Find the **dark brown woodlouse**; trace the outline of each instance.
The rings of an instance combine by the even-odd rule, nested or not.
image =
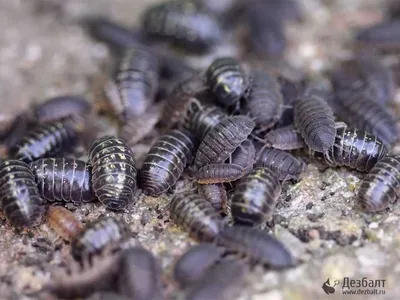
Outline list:
[[[113,77],[108,83],[106,87],[106,93],[115,112],[121,120],[126,121],[133,117],[139,116],[144,113],[153,102],[158,88],[158,82],[159,62],[157,56],[145,49],[138,47],[133,48],[129,48],[125,53],[121,61],[118,69],[115,73]]]
[[[88,152],[89,159],[92,166],[92,186],[95,193],[100,202],[110,209],[115,210],[123,210],[127,205],[133,201],[136,187],[136,179],[137,171],[136,169],[134,155],[130,147],[126,145],[125,140],[111,136],[105,136],[94,141]]]
[[[52,206],[48,208],[47,217],[47,222],[50,228],[51,228],[62,238],[67,241],[71,241],[80,233],[83,228],[82,224],[74,215],[71,211],[61,206]]]
[[[133,248],[128,248],[122,252],[120,262],[117,283],[117,289],[120,294],[129,298],[129,299],[142,300],[162,300],[162,284],[161,280],[162,270],[157,260],[152,253],[141,247],[135,247]]]
[[[284,150],[291,150],[300,149],[306,147],[306,145],[303,139],[299,133],[295,130],[293,125],[287,125],[289,126],[282,127],[269,132],[265,136],[264,141],[266,146],[277,149]]]
[[[241,254],[247,256],[251,263],[258,263],[267,265],[272,268],[279,269],[290,267],[294,265],[295,261],[291,254],[281,242],[263,230],[241,226],[236,226],[232,227],[227,227],[222,231],[221,231],[216,240],[217,244],[225,248],[229,252]]]
[[[226,183],[227,182],[235,181],[239,179],[245,175],[244,170],[241,166],[234,164],[210,164],[200,168],[196,173],[195,177],[197,182],[201,184]]]
[[[354,128],[339,128],[338,127],[334,145],[325,154],[315,153],[316,159],[321,158],[324,162],[330,166],[345,166],[363,172],[369,172],[372,167],[388,153],[388,150],[380,139],[373,135]]]
[[[175,264],[173,273],[174,275],[174,279],[179,283],[182,288],[187,287],[201,279],[204,274],[210,267],[218,262],[222,257],[223,253],[222,249],[219,248],[212,244],[204,244],[198,244],[191,248],[181,256]]]
[[[197,141],[188,131],[172,130],[159,138],[159,139],[151,148],[146,157],[138,176],[138,181],[140,187],[146,195],[157,196],[166,191],[175,184],[183,172],[185,168],[192,160],[195,149],[197,145]]]
[[[398,50],[400,47],[400,20],[397,19],[389,21],[385,21],[364,29],[360,30],[357,34],[356,39],[361,43],[368,46],[381,50]]]
[[[192,1],[169,1],[162,3],[153,5],[146,10],[142,17],[142,30],[150,38],[161,40],[169,43],[174,46],[178,46],[189,52],[198,53],[202,53],[207,52],[221,40],[222,36],[221,28],[217,20],[208,10]]]
[[[218,264],[209,268],[198,282],[194,283],[188,291],[185,299],[190,300],[200,300],[213,299],[224,300],[237,299],[237,297],[243,289],[245,284],[244,278],[247,270],[245,265],[239,261],[231,260],[224,260]]]
[[[19,159],[27,163],[29,163],[40,158],[54,156],[64,152],[68,152],[72,150],[78,139],[75,126],[68,119],[66,120],[52,122],[40,125],[27,132],[27,134],[20,139],[10,150],[10,156],[15,159]]]
[[[248,140],[243,141],[232,154],[230,160],[232,164],[240,165],[243,169],[244,175],[248,173],[253,169],[253,165],[255,160],[256,151],[253,143],[251,140],[247,139]]]
[[[197,240],[206,242],[211,241],[216,237],[222,228],[223,224],[221,219],[210,203],[205,200],[202,196],[189,192],[184,192],[174,196],[169,205],[170,216],[174,223],[180,226],[190,234],[190,236]]]
[[[357,194],[356,199],[357,205],[363,210],[369,212],[377,212],[385,209],[396,202],[400,193],[400,158],[399,154],[394,156],[386,156],[376,163],[365,177],[362,182]]]
[[[75,115],[83,115],[89,112],[91,108],[90,103],[86,101],[83,97],[70,95],[65,95],[51,98],[42,103],[39,104],[34,107],[34,115],[37,120],[41,123],[50,122],[58,120]]]
[[[215,184],[199,184],[198,186],[198,190],[199,194],[205,198],[212,206],[217,212],[224,211],[226,210],[228,202],[228,198],[226,190],[223,184],[221,183],[217,183]]]
[[[236,59],[229,57],[221,57],[213,61],[207,69],[205,74],[206,78],[207,86],[218,102],[225,107],[238,107],[241,98],[243,97],[249,86],[249,80],[246,73]]]
[[[40,196],[33,174],[29,167],[25,162],[17,160],[6,160],[0,166],[0,207],[11,224],[17,227],[29,227],[35,225],[41,217],[43,212],[43,201]]]
[[[306,164],[299,158],[294,157],[293,155],[283,150],[265,147],[261,147],[261,148],[257,154],[257,158],[255,163],[255,167],[264,167],[269,169],[277,175],[281,181],[294,180],[300,180],[302,175],[306,169]]]
[[[277,174],[265,168],[256,168],[251,172],[240,180],[237,185],[232,196],[231,207],[232,216],[235,222],[235,223],[256,226],[268,221],[274,211],[277,202],[281,192],[281,185]]]
[[[296,130],[298,130],[303,138],[305,143],[313,150],[324,153],[326,151],[333,145],[336,133],[335,124],[333,113],[331,109],[324,99],[320,97],[315,93],[310,92],[294,103],[294,123]]]
[[[226,161],[229,157],[244,140],[246,140],[256,124],[251,119],[245,116],[232,116],[223,120],[212,129],[208,133],[204,138],[199,147],[195,159],[195,164],[197,168],[199,168],[205,165],[213,163],[220,163]]]
[[[127,224],[122,219],[118,219],[111,217],[102,217],[86,225],[86,226],[73,240],[71,244],[71,253],[75,259],[80,260],[93,257],[93,256],[102,252],[106,248],[110,246],[118,248],[118,243],[121,243],[130,236],[130,231]]]
[[[83,161],[70,158],[46,158],[42,159],[38,159],[30,164],[30,168],[35,176],[35,180],[42,198],[50,202],[59,201],[72,202],[76,205],[79,205],[83,202],[89,202],[95,199],[95,197],[92,189],[91,176],[92,169],[90,165]]]

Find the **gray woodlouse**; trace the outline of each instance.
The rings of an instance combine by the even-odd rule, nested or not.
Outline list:
[[[306,164],[300,159],[295,157],[289,153],[282,150],[271,148],[266,147],[262,147],[257,154],[257,158],[255,163],[255,167],[264,167],[269,169],[277,175],[281,181],[294,180],[299,180],[306,169]]]
[[[71,123],[71,120],[66,120],[62,121],[57,121],[40,125],[32,129],[15,144],[10,150],[10,154],[12,158],[22,160],[27,163],[29,163],[40,158],[54,156],[66,151],[70,151],[77,142],[77,133],[74,127]]]
[[[283,99],[280,86],[277,80],[270,74],[266,72],[258,70],[253,70],[250,76],[250,82],[249,91],[245,97],[243,108],[243,114],[248,114],[255,122],[260,129],[265,130],[272,128],[279,120],[283,111]]]
[[[244,176],[244,170],[241,166],[233,164],[210,164],[200,168],[196,173],[196,181],[201,184],[225,183],[228,182],[235,181]]]
[[[130,235],[130,231],[127,224],[122,219],[118,219],[111,217],[102,217],[88,224],[73,240],[71,244],[71,252],[74,258],[80,260],[93,257],[95,255],[103,251],[106,247],[110,246],[118,248],[118,243],[120,243]]]
[[[219,183],[215,184],[199,184],[198,186],[198,190],[199,194],[205,198],[212,206],[217,212],[224,211],[225,211],[227,206],[228,200],[228,198],[226,190],[223,184],[222,183]]]
[[[201,279],[201,278],[208,269],[222,258],[223,251],[214,245],[212,244],[203,244],[195,245],[195,246],[191,248],[180,257],[176,263],[174,267],[174,279],[179,283],[181,287],[187,287]]]
[[[400,193],[400,155],[394,156],[387,156],[378,161],[366,176],[362,182],[357,194],[356,199],[357,205],[363,210],[369,212],[377,212],[385,209],[396,202]]]
[[[174,196],[169,205],[170,216],[174,223],[180,226],[190,234],[190,236],[199,241],[205,241],[203,242],[212,241],[217,236],[221,229],[223,224],[221,219],[209,202],[208,202],[202,197],[196,194],[189,192],[184,192]]]
[[[205,165],[213,163],[220,163],[226,161],[229,157],[244,140],[249,136],[255,125],[254,121],[245,116],[232,116],[223,120],[212,129],[210,130],[201,143],[196,154],[195,163],[196,167],[198,168]]]
[[[118,284],[118,292],[122,295],[128,297],[129,299],[142,300],[157,300],[162,299],[162,288],[161,277],[162,269],[157,260],[152,253],[141,247],[137,247],[124,250],[121,255],[118,278],[117,280]]]
[[[358,41],[366,45],[368,45],[378,49],[387,50],[395,50],[399,49],[400,45],[400,20],[396,19],[395,20],[383,22],[361,30],[358,33],[356,37]]]
[[[230,57],[221,57],[213,61],[207,69],[205,74],[208,87],[219,103],[226,107],[237,107],[241,98],[243,97],[249,86],[249,81],[247,75],[237,60]]]
[[[91,176],[91,166],[86,162],[69,158],[46,158],[34,161],[30,165],[42,198],[50,202],[59,201],[72,202],[76,205],[79,205],[83,202],[89,202],[95,199],[95,197],[92,189]]]
[[[105,136],[94,141],[89,150],[89,157],[92,167],[92,186],[94,191],[100,202],[110,209],[115,210],[123,210],[127,205],[133,201],[136,187],[136,179],[137,171],[135,165],[135,161],[133,152],[126,144],[125,140],[110,136]]]
[[[132,117],[141,116],[153,102],[158,88],[158,79],[159,63],[157,57],[147,50],[138,47],[127,49],[113,78],[109,81],[106,87],[106,93],[116,113],[122,120],[127,121]]]
[[[34,115],[37,120],[41,123],[54,121],[75,115],[83,115],[90,111],[91,107],[90,103],[86,101],[83,97],[68,95],[64,96],[60,96],[48,99],[48,100],[42,103],[37,105],[34,109]]]
[[[65,208],[60,206],[52,206],[48,209],[47,216],[47,222],[50,228],[52,228],[57,234],[59,236],[65,240],[70,241],[74,239],[80,232],[83,228],[82,223],[76,218],[72,212]]]
[[[209,51],[212,47],[220,41],[222,37],[222,33],[218,22],[215,17],[202,7],[191,1],[170,1],[158,4],[152,6],[145,11],[142,17],[142,29],[149,37],[165,41],[175,46],[179,46],[189,52],[202,53]]]
[[[6,160],[0,166],[0,207],[11,224],[17,227],[29,227],[35,225],[41,217],[43,212],[43,201],[40,196],[39,192],[34,179],[34,176],[28,165],[22,161],[14,160]]]
[[[226,300],[237,299],[237,297],[243,289],[245,283],[244,281],[244,277],[246,273],[246,266],[241,262],[233,260],[224,260],[217,265],[212,267],[207,270],[203,277],[190,288],[185,299],[190,300],[204,300],[211,299]]]
[[[363,172],[367,172],[380,160],[388,153],[388,150],[379,138],[373,135],[354,128],[338,128],[334,145],[324,154],[313,154],[323,157],[324,162],[331,166],[345,166]]]
[[[265,168],[256,168],[251,172],[240,180],[236,187],[232,196],[231,207],[232,216],[235,222],[236,223],[256,226],[268,221],[274,211],[281,192],[281,185],[278,176],[273,172]]]
[[[251,263],[258,263],[267,265],[272,268],[277,269],[290,267],[294,265],[294,260],[291,254],[281,242],[266,232],[259,229],[240,226],[236,226],[232,227],[227,227],[221,232],[216,240],[217,244],[225,248],[227,251],[244,255],[248,257]]]
[[[289,126],[282,127],[269,132],[266,134],[264,139],[266,146],[282,150],[293,150],[302,148],[307,147],[303,139],[299,133],[295,130],[293,125],[287,125]]]
[[[138,176],[139,185],[140,187],[146,195],[157,196],[166,191],[175,184],[183,172],[185,168],[192,160],[197,143],[196,139],[187,131],[173,130],[158,138],[159,139],[151,148],[146,157]]]
[[[320,152],[325,152],[333,145],[336,131],[333,113],[331,109],[324,99],[310,92],[310,95],[305,95],[294,104],[294,122],[295,128],[299,131],[305,142],[311,149]]]
[[[247,139],[248,140],[243,141],[232,154],[230,160],[232,164],[240,165],[243,169],[244,175],[245,175],[253,169],[253,165],[255,160],[256,151],[253,143],[251,140]]]

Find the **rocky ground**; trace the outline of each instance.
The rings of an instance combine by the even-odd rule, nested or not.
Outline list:
[[[311,164],[303,180],[296,184],[286,184],[275,215],[267,228],[286,244],[303,263],[291,270],[280,272],[257,269],[247,277],[247,287],[243,292],[242,299],[297,299],[400,299],[400,236],[399,232],[400,209],[398,205],[387,211],[375,215],[361,213],[354,206],[353,199],[363,175],[343,169],[328,169],[322,173],[315,165]],[[133,27],[143,7],[157,1],[153,0],[116,0],[110,1],[84,0],[0,0],[0,26],[3,30],[0,36],[0,122],[4,122],[30,104],[60,94],[82,94],[94,101],[93,82],[112,58],[106,46],[90,39],[78,24],[78,20],[86,15],[105,15]],[[288,27],[289,47],[286,55],[289,62],[311,74],[317,74],[334,66],[337,61],[352,56],[351,39],[356,29],[378,21],[382,18],[386,0],[299,0],[306,14],[302,24]],[[0,220],[0,299],[35,299],[23,295],[27,292],[37,290],[50,278],[49,270],[58,265],[69,252],[69,246],[60,241],[52,230],[43,222],[40,226],[28,230],[18,231],[11,227],[2,216]],[[194,242],[170,222],[165,206],[168,202],[168,196],[157,198],[143,197],[119,216],[129,223],[136,239],[159,257],[166,273],[170,272],[172,262]],[[354,296],[342,294],[343,277],[357,280],[361,278],[386,280],[385,295]],[[102,215],[116,215],[95,203],[71,208],[79,219],[86,223]],[[321,287],[327,278],[340,281],[335,293],[327,296]],[[178,294],[173,284],[168,284],[167,295],[174,300]],[[148,148],[148,144],[141,144],[137,148],[139,159]],[[182,188],[184,183],[179,183],[178,189]]]

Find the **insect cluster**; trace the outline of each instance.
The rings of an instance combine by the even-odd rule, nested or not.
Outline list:
[[[365,174],[355,200],[358,207],[365,212],[378,212],[395,203],[400,192],[400,156],[390,153],[399,136],[395,117],[387,106],[393,98],[396,83],[391,69],[382,63],[380,55],[362,52],[352,60],[344,62],[329,73],[330,86],[307,77],[295,80],[276,70],[254,66],[238,57],[224,56],[213,58],[205,68],[191,65],[183,54],[202,56],[213,53],[235,29],[230,24],[235,17],[246,24],[245,50],[248,57],[282,59],[286,44],[284,27],[287,22],[301,22],[301,8],[292,0],[250,1],[224,1],[232,3],[216,8],[212,1],[170,0],[149,7],[142,15],[140,29],[136,32],[99,17],[85,20],[84,25],[92,37],[106,43],[114,50],[118,62],[104,85],[104,96],[111,110],[105,111],[119,129],[117,136],[107,135],[90,127],[89,123],[104,111],[98,102],[94,105],[79,96],[65,95],[50,99],[21,113],[1,134],[5,152],[0,168],[0,208],[11,224],[17,227],[37,226],[47,208],[47,224],[63,239],[71,243],[71,260],[67,272],[56,273],[40,292],[52,293],[63,298],[86,297],[96,293],[105,299],[133,299],[154,300],[163,298],[162,271],[158,261],[149,250],[129,243],[134,235],[122,215],[139,200],[138,194],[156,198],[164,194],[169,198],[168,209],[171,221],[200,243],[189,250],[175,263],[172,276],[189,299],[230,299],[240,292],[247,271],[256,265],[274,269],[290,268],[299,263],[279,240],[262,228],[271,220],[281,196],[282,186],[301,181],[309,159],[329,167],[345,167]],[[377,46],[377,50],[400,47],[399,20],[362,30],[357,37],[357,43]],[[65,202],[80,205],[97,200],[108,209],[120,213],[120,217],[101,217],[84,226],[71,211],[57,204]],[[143,160],[137,163],[134,146],[147,139],[152,145]],[[78,158],[78,147],[86,147],[86,159]],[[85,146],[89,135],[92,144]]]

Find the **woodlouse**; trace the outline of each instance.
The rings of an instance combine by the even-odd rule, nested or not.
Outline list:
[[[175,280],[179,283],[181,287],[187,287],[201,279],[204,274],[210,267],[218,262],[222,257],[223,251],[214,245],[212,244],[206,244],[202,243],[191,248],[181,256],[174,266],[174,271],[173,271]]]
[[[228,182],[235,181],[244,176],[244,170],[241,166],[233,164],[210,164],[200,168],[196,173],[196,181],[201,184],[205,184],[222,183]]]
[[[269,169],[277,175],[281,181],[294,180],[299,180],[306,169],[306,164],[300,159],[295,157],[289,153],[282,150],[271,148],[266,147],[262,147],[257,154],[257,158],[255,164],[256,167],[264,167]]]
[[[71,252],[74,257],[79,260],[90,258],[97,254],[102,252],[106,248],[110,246],[113,247],[118,248],[118,243],[121,243],[125,239],[129,237],[130,233],[128,226],[122,219],[118,219],[111,217],[102,217],[86,225],[86,226],[73,240],[71,244]]]
[[[310,94],[306,95],[294,103],[294,122],[295,128],[299,131],[305,142],[311,149],[320,152],[325,152],[333,145],[336,131],[334,118],[332,110],[323,98],[319,97],[314,93],[310,92]]]
[[[249,86],[249,81],[247,75],[237,60],[230,57],[221,57],[213,61],[207,69],[205,74],[208,87],[211,92],[220,104],[226,107],[237,107],[241,98],[243,97]]]
[[[222,227],[222,221],[210,203],[208,202],[202,197],[196,194],[189,192],[184,192],[174,196],[169,205],[169,210],[171,218],[174,222],[176,224],[188,232],[191,236],[197,240],[206,242],[211,241],[217,236]]]
[[[118,278],[117,280],[118,290],[120,294],[129,298],[129,299],[144,300],[157,300],[162,299],[161,267],[159,263],[152,253],[141,247],[136,247],[124,250],[121,255]]]
[[[356,197],[357,205],[363,210],[369,212],[375,212],[383,210],[396,202],[400,193],[400,158],[399,154],[394,156],[386,156],[376,163],[365,177],[361,184]]]
[[[14,160],[6,160],[0,166],[0,207],[11,224],[17,227],[29,227],[36,224],[42,216],[43,208],[43,201],[40,196],[39,192],[34,179],[34,176],[28,165],[22,161]]]
[[[339,128],[338,127],[334,145],[324,154],[319,154],[319,156],[323,157],[324,162],[331,166],[345,166],[363,172],[367,172],[380,160],[388,153],[388,150],[379,138],[373,135],[354,128]]]
[[[250,76],[250,82],[249,91],[246,96],[243,107],[243,114],[248,114],[255,122],[260,129],[264,130],[272,128],[279,120],[283,111],[283,99],[280,86],[276,78],[275,78],[270,74],[264,71],[254,70]]]
[[[282,150],[293,150],[297,149],[304,148],[306,145],[303,139],[299,133],[295,130],[293,125],[287,125],[289,126],[282,127],[269,132],[265,136],[264,141],[266,146]]]
[[[232,164],[240,165],[243,169],[244,175],[245,175],[253,169],[253,165],[255,160],[256,151],[254,145],[252,141],[248,139],[247,139],[242,142],[232,154],[230,160]]]
[[[106,87],[106,93],[117,115],[124,121],[128,120],[132,117],[138,116],[144,113],[153,102],[158,88],[158,82],[159,62],[157,56],[145,49],[138,47],[133,48],[129,48],[125,53],[113,78],[108,83]]]
[[[226,118],[219,123],[212,129],[208,133],[204,138],[199,147],[195,159],[195,164],[198,168],[207,164],[224,162],[249,135],[256,124],[251,119],[245,116],[232,116]]]
[[[159,195],[166,191],[175,184],[183,172],[185,168],[192,160],[197,143],[196,139],[187,131],[176,130],[172,130],[159,138],[159,139],[151,148],[146,157],[139,174],[139,185],[145,194],[155,196]]]
[[[39,159],[31,163],[30,166],[35,177],[36,183],[42,198],[50,202],[59,201],[72,202],[76,205],[79,205],[83,202],[89,202],[95,199],[92,188],[91,175],[92,168],[88,163],[70,158],[47,158],[43,159]]]
[[[225,211],[227,206],[228,200],[226,189],[222,183],[218,183],[214,184],[199,184],[198,186],[198,190],[199,194],[205,198],[212,206],[217,212],[224,211]]]
[[[0,134],[0,143],[1,141],[0,150],[0,156],[3,156],[7,154],[8,150],[15,146],[16,143],[20,141],[23,136],[27,133],[29,129],[30,123],[29,117],[27,113],[23,112],[24,113],[19,114],[4,128]]]
[[[256,168],[251,172],[240,180],[236,187],[232,196],[231,205],[231,210],[233,218],[236,223],[256,226],[265,222],[269,219],[274,211],[276,204],[281,192],[281,185],[278,176],[273,172],[265,168]]]
[[[110,136],[105,136],[94,141],[89,150],[89,157],[92,167],[92,186],[95,193],[100,202],[104,204],[107,208],[115,210],[123,210],[127,205],[133,201],[136,187],[136,179],[137,171],[135,165],[135,161],[133,152],[126,144],[125,140]]]
[[[74,215],[71,211],[63,207],[59,206],[52,206],[48,209],[47,216],[47,222],[50,228],[52,228],[57,234],[59,236],[65,240],[70,241],[74,239],[80,232],[83,228],[82,224]]]
[[[215,17],[202,7],[191,1],[169,1],[164,3],[153,5],[144,12],[142,19],[142,30],[151,38],[159,39],[170,43],[175,46],[179,46],[190,52],[203,53],[208,51],[222,39],[222,33],[219,24]]]
[[[40,125],[27,132],[27,134],[20,139],[10,150],[10,154],[12,158],[22,160],[27,163],[29,163],[40,158],[54,156],[59,154],[62,152],[69,152],[77,142],[77,134],[71,120],[64,120],[62,121],[56,121]]]
[[[366,45],[372,46],[372,47],[384,50],[395,50],[399,49],[400,45],[400,20],[397,19],[389,21],[386,21],[361,30],[358,33],[356,37],[358,41]]]
[[[294,260],[291,254],[281,242],[274,237],[270,235],[265,231],[259,229],[240,226],[235,226],[233,227],[227,227],[221,232],[216,240],[217,244],[225,248],[227,251],[240,254],[245,255],[249,258],[251,263],[256,263],[265,264],[275,269],[279,269],[294,266]]]

